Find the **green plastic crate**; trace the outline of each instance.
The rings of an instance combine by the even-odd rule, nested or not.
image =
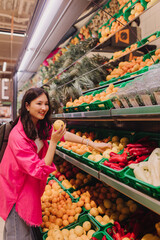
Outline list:
[[[99,164],[100,166],[100,170],[107,175],[114,178],[115,179],[116,179],[124,183],[126,183],[125,178],[125,173],[128,169],[128,166],[125,167],[121,170],[120,171],[116,170],[104,165],[103,163],[105,163],[103,162],[108,160],[106,159]]]
[[[112,223],[108,223],[104,225],[103,226],[100,222],[95,219],[95,217],[94,217],[89,213],[88,213],[93,220],[95,221],[102,231],[103,231],[109,236],[109,235],[105,230],[105,229],[110,228],[114,225]],[[113,238],[111,238],[111,239],[112,239]],[[109,238],[109,239],[110,239],[110,238]]]
[[[160,37],[160,31],[157,31],[157,38]]]
[[[88,160],[88,156],[92,153],[87,152],[83,155],[82,159],[82,163],[83,162],[87,165],[97,170],[100,170],[100,165],[99,165],[101,161],[105,160],[104,159],[102,155],[102,159],[97,162],[93,161],[89,159]]]
[[[155,198],[160,199],[160,186],[158,187],[156,187],[150,184],[144,182],[138,179],[136,179],[132,168],[131,170],[130,168],[126,171],[125,176],[127,181],[130,186],[142,192]]]
[[[140,0],[140,1],[142,5],[145,9],[147,8],[147,4],[149,4],[144,0]]]
[[[63,148],[59,146],[60,140],[57,144],[56,148],[59,150],[61,150]],[[49,142],[50,142],[50,141],[49,140]]]
[[[61,151],[67,154],[69,154],[71,150],[69,150],[63,147],[61,147]]]
[[[48,236],[46,232],[43,236],[43,240],[46,240],[47,236]]]
[[[156,35],[157,38],[157,32],[154,32],[154,33],[150,35],[145,38],[144,37],[141,41],[142,44],[146,44],[147,43],[149,38],[154,35]]]
[[[106,239],[109,240],[113,240],[113,239],[106,231],[102,230],[100,231],[99,231],[93,234],[93,237],[97,238],[98,240],[102,240],[103,236],[106,236]]]
[[[86,213],[87,214],[84,214],[80,216],[79,216],[77,221],[71,224],[69,224],[71,225],[64,228],[71,230],[70,229],[74,228],[79,225],[82,226],[85,221],[90,221],[92,227],[90,227],[96,231],[99,231],[100,229],[99,225],[95,222],[93,218],[92,219],[90,215]]]
[[[104,110],[108,110],[114,107],[110,99],[109,100],[103,101],[98,100],[94,102],[89,105],[89,110],[91,111]]]
[[[131,6],[127,9],[126,10],[124,13],[124,19],[128,22],[130,22],[128,19],[131,14],[131,11],[134,7],[136,3],[140,2],[143,7],[146,8],[146,6],[144,2],[146,2],[142,0],[139,0],[135,1],[135,2],[131,4]]]
[[[71,150],[69,155],[80,161],[82,161],[82,159],[83,155],[78,154]]]

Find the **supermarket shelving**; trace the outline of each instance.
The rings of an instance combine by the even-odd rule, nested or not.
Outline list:
[[[115,117],[118,118],[125,118],[125,120],[129,119],[133,120],[133,118],[135,118],[140,121],[145,120],[146,122],[147,118],[149,122],[152,118],[152,120],[159,121],[160,119],[160,107],[159,105],[155,105],[153,106],[148,106],[133,108],[122,108],[118,109],[102,110],[97,111],[79,112],[68,113],[56,114],[52,115],[52,118],[56,118],[71,119],[79,119],[80,121],[84,119],[87,120],[87,118],[90,119],[92,118],[98,120],[98,119],[102,120],[103,117],[106,121],[111,121],[115,119]]]
[[[152,5],[148,8],[146,9],[140,14],[130,21],[124,26],[117,30],[117,31],[110,35],[109,36],[104,42],[100,43],[88,51],[82,56],[78,59],[76,60],[70,65],[66,68],[62,70],[62,71],[55,75],[50,79],[49,80],[47,83],[47,84],[52,81],[53,79],[54,78],[59,75],[66,71],[71,67],[75,65],[77,62],[82,60],[82,58],[86,56],[93,51],[97,49],[96,48],[102,47],[103,49],[103,45],[112,37],[118,32],[122,30],[122,29],[126,27],[134,21],[143,14],[145,13],[153,7],[159,2],[157,1],[156,3]],[[138,48],[134,50],[129,52],[130,53],[125,54],[122,56],[113,60],[110,62],[108,63],[112,63],[119,60],[123,57],[139,49],[140,48],[145,46],[147,44],[144,44]],[[42,84],[41,80],[40,82],[35,83],[35,87],[41,87],[42,85],[46,85],[46,84]],[[158,38],[154,40],[150,42],[150,43],[158,39]],[[107,66],[107,64],[106,64],[102,66]],[[88,73],[83,74],[85,75]],[[106,83],[107,85],[107,82]]]
[[[149,196],[127,185],[108,176],[100,171],[98,171],[79,161],[58,150],[56,150],[56,154],[58,155],[67,161],[78,167],[89,174],[103,182],[112,187],[118,191],[131,198],[142,205],[150,209],[158,214],[160,214],[160,201]]]

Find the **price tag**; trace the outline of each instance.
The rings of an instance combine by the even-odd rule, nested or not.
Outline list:
[[[145,94],[141,95],[143,101],[146,107],[147,106],[151,106],[152,104],[151,100],[149,95]]]
[[[81,112],[81,117],[84,118],[85,116],[84,112]]]
[[[130,98],[129,100],[133,107],[139,107],[139,106],[136,100],[134,99],[136,98]]]
[[[158,104],[160,105],[160,92],[154,92],[154,95]]]

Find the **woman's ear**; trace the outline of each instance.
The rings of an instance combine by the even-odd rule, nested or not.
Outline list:
[[[25,106],[27,111],[29,111],[29,105],[26,101]]]

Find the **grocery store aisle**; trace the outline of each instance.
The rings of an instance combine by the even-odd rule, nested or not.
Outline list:
[[[3,233],[4,223],[5,223],[3,219],[1,217],[0,220],[0,239],[2,240],[3,238]]]

